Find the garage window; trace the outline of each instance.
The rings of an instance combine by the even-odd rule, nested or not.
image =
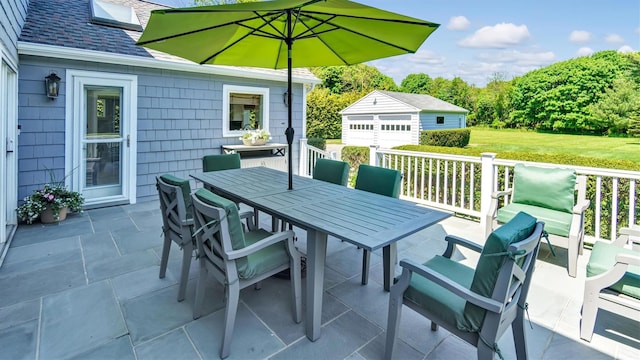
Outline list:
[[[436,124],[444,124],[444,116],[437,116],[436,119]]]

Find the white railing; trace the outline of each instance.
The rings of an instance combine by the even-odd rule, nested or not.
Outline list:
[[[300,150],[301,148],[300,156],[299,171],[299,175],[309,177],[311,177],[313,173],[313,168],[315,167],[315,163],[318,158],[323,158],[336,159],[336,152],[328,152],[318,148],[308,145],[306,137],[300,140]]]
[[[403,174],[401,196],[408,200],[470,216],[479,217],[482,222],[489,207],[492,192],[509,188],[511,184],[513,166],[517,163],[523,163],[545,167],[562,167],[575,169],[577,174],[587,176],[587,198],[592,201],[587,213],[587,233],[593,239],[614,239],[620,226],[638,223],[638,219],[640,172],[575,166],[496,159],[495,154],[485,153],[480,157],[461,156],[433,153],[428,153],[371,148],[370,162],[376,165],[401,170]]]

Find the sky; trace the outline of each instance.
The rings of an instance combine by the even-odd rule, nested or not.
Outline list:
[[[398,85],[409,74],[424,73],[433,78],[440,77],[451,79],[458,77],[481,88],[497,75],[506,81],[532,70],[558,62],[604,50],[614,50],[623,52],[640,51],[640,0],[439,0],[356,0],[363,4],[440,24],[439,28],[427,39],[416,53],[372,61],[367,63],[378,68],[384,74],[392,77]],[[178,6],[191,6],[193,0],[150,0]]]

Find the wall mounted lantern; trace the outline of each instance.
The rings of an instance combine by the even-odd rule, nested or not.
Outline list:
[[[48,97],[52,100],[53,100],[58,97],[61,78],[56,75],[55,73],[51,73],[51,74],[45,77],[45,89],[47,97]]]

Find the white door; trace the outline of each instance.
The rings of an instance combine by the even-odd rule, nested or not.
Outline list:
[[[67,75],[68,96],[67,111],[70,116],[67,121],[67,136],[71,137],[67,143],[67,170],[70,174],[72,188],[82,193],[88,206],[99,204],[118,203],[135,203],[135,136],[137,81],[136,77],[129,75],[98,73],[68,70]]]
[[[14,68],[5,60],[3,56],[0,56],[0,120],[2,125],[0,125],[0,141],[2,141],[0,148],[0,188],[2,196],[2,201],[0,201],[0,258],[2,255],[2,246],[11,232],[11,228],[17,225],[17,215],[16,211],[17,203],[17,77]],[[2,55],[2,49],[0,49],[0,55]]]

